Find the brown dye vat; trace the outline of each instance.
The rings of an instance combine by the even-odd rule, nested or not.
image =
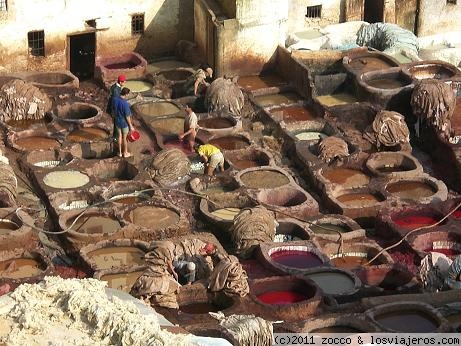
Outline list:
[[[156,74],[163,76],[166,79],[172,81],[180,81],[185,80],[192,75],[192,72],[191,72],[187,70],[170,70],[166,71],[161,71]]]
[[[398,311],[396,312],[391,312],[385,313],[375,316],[375,320],[380,324],[386,328],[401,332],[414,333],[418,333],[433,332],[438,329],[439,324],[433,319],[427,315],[422,312],[416,311]]]
[[[116,267],[143,265],[144,263],[144,257],[145,253],[141,249],[134,247],[108,247],[100,249],[88,253],[88,257],[92,260],[100,270],[108,269]]]
[[[256,103],[257,103],[263,107],[267,106],[272,105],[286,104],[295,103],[303,99],[302,98],[301,96],[295,93],[287,93],[274,94],[268,95],[256,96],[255,99]]]
[[[267,170],[259,170],[255,171],[251,171],[243,174],[240,178],[243,183],[246,187],[255,189],[266,188],[275,188],[286,185],[290,182],[288,178],[280,172]]]
[[[374,79],[366,81],[366,84],[372,87],[380,89],[393,89],[400,88],[406,85],[411,84],[409,83],[399,79],[389,78],[383,78],[381,79]]]
[[[55,139],[47,137],[37,136],[32,136],[30,137],[20,138],[15,141],[16,145],[26,150],[48,150],[60,147],[60,142]]]
[[[360,333],[364,331],[352,327],[337,325],[333,325],[335,326],[326,327],[315,329],[309,332],[310,333],[350,333],[354,334],[355,333]]]
[[[264,76],[247,76],[239,77],[238,81],[238,85],[245,89],[250,91],[267,88],[274,87],[279,87],[287,84],[285,80],[280,77],[276,75],[268,75]]]
[[[403,166],[404,165],[400,165],[396,166],[381,166],[376,168],[377,171],[381,173],[389,173],[400,172],[404,172],[412,170],[412,168]]]
[[[0,262],[0,278],[15,279],[20,279],[39,275],[43,272],[42,265],[34,259],[22,258],[17,258]]]
[[[67,140],[77,143],[84,142],[99,140],[107,138],[109,136],[107,132],[99,128],[82,128],[80,129],[74,130],[67,135]]]
[[[120,223],[115,219],[108,216],[99,216],[97,215],[89,216],[84,215],[79,218],[71,228],[71,230],[77,232],[87,234],[112,234],[119,230],[121,227]],[[76,217],[67,221],[66,226],[69,227],[71,226]]]
[[[370,177],[365,174],[359,170],[347,168],[335,168],[322,172],[323,177],[330,181],[332,183],[339,184],[346,188],[359,187],[364,186],[369,184]]]
[[[43,119],[24,119],[22,120],[10,120],[6,122],[6,124],[14,128],[23,130],[27,130],[36,125],[45,125],[48,123]]]
[[[104,67],[107,69],[129,69],[133,68],[137,66],[137,64],[131,61],[125,61],[127,62],[112,63],[114,64],[105,65]]]
[[[185,313],[192,314],[208,314],[208,312],[217,312],[221,310],[220,308],[213,304],[209,302],[199,302],[201,303],[196,303],[185,305],[181,305],[179,308],[180,311]]]
[[[230,119],[222,117],[215,117],[217,118],[212,118],[202,119],[197,122],[200,127],[212,129],[222,129],[232,127],[234,126],[234,122]]]
[[[304,107],[296,106],[289,107],[277,108],[269,112],[277,116],[282,116],[283,120],[288,123],[300,121],[305,121],[314,120],[318,117],[310,110]]]
[[[412,77],[418,79],[445,79],[453,77],[457,72],[448,67],[440,64],[434,64],[428,63],[430,64],[417,65],[407,68]],[[453,66],[453,69],[457,68]]]
[[[179,134],[183,132],[184,128],[184,119],[180,118],[171,118],[167,119],[161,119],[152,121],[150,124],[156,132],[157,132],[163,135]]]
[[[329,234],[346,233],[351,231],[351,230],[348,226],[344,225],[340,225],[329,223],[321,223],[314,225],[310,225],[309,228],[311,231],[317,234]]]
[[[384,69],[396,66],[379,58],[373,57],[362,57],[360,58],[352,59],[349,64],[350,68],[354,70],[354,72],[360,75],[361,74],[366,72]]]
[[[363,266],[368,262],[368,258],[365,256],[349,256],[345,255],[347,256],[338,257],[331,259],[330,260],[333,265],[339,268],[348,269],[350,269]],[[379,259],[372,262],[375,264],[379,264]]]
[[[364,207],[374,205],[382,201],[383,200],[374,195],[369,193],[348,193],[337,197],[337,200],[348,207]]]
[[[159,229],[163,229],[177,224],[180,218],[177,212],[173,210],[167,208],[152,206],[144,206],[135,209],[131,211],[129,217],[132,223],[144,227],[155,230]]]
[[[152,117],[157,117],[171,115],[178,113],[181,109],[173,103],[169,102],[153,102],[151,103],[146,103],[139,105],[138,104],[135,108],[144,115]]]
[[[233,164],[236,168],[241,170],[249,168],[258,167],[262,165],[259,161],[255,160],[243,159],[244,160],[240,160],[233,162]]]
[[[134,271],[136,272],[124,273],[109,274],[101,276],[100,280],[108,282],[108,287],[126,292],[129,292],[136,281],[143,273],[143,271]]]
[[[2,235],[6,235],[12,232],[19,229],[19,226],[14,222],[7,220],[4,220],[0,221],[0,236]]]
[[[244,139],[245,138],[230,136],[225,136],[227,137],[222,137],[213,139],[209,141],[209,143],[218,147],[221,149],[226,150],[235,150],[244,149],[249,146],[249,144],[248,140]]]
[[[356,272],[356,274],[363,283],[370,286],[374,286],[379,287],[385,290],[395,290],[409,283],[412,279],[412,275],[408,272],[392,268],[378,268],[368,267],[363,269]]]
[[[147,197],[132,196],[128,196],[126,197],[119,198],[112,200],[116,203],[124,204],[129,205],[133,204],[140,203],[148,199]]]
[[[417,200],[434,195],[437,191],[430,185],[422,182],[403,181],[391,184],[386,187],[386,190],[393,195],[404,199],[408,199]]]

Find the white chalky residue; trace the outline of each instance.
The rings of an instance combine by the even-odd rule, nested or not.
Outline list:
[[[89,181],[89,177],[86,175],[78,171],[69,170],[67,171],[57,171],[48,173],[44,178],[43,181],[46,185],[54,188],[63,189],[67,189],[80,187],[86,185]]]
[[[10,326],[8,333],[0,333],[0,344],[15,346],[24,345],[32,346],[89,345],[99,346],[118,345],[126,346],[183,345],[192,345],[187,335],[174,334],[161,330],[156,315],[143,315],[133,303],[123,301],[115,297],[108,297],[105,292],[106,282],[90,279],[64,279],[57,277],[46,277],[44,281],[38,284],[24,284],[20,286],[11,294],[12,302],[5,313],[5,306],[0,306],[0,325]]]

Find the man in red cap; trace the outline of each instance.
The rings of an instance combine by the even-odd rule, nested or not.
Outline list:
[[[114,120],[114,116],[115,118],[114,100],[120,96],[121,92],[123,86],[126,81],[126,76],[124,75],[119,75],[117,79],[117,82],[112,85],[109,91],[109,97],[106,109],[106,112],[111,115]],[[115,123],[114,124],[113,136],[115,140],[117,137],[117,133]]]

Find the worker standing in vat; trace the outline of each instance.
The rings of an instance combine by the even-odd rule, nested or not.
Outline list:
[[[118,157],[123,157],[127,158],[132,156],[128,149],[128,145],[127,136],[130,131],[134,131],[134,129],[131,118],[131,111],[130,106],[126,99],[128,94],[130,93],[130,89],[126,88],[122,88],[120,95],[114,99],[113,104],[114,116],[114,120],[115,128],[117,133],[118,153]]]
[[[195,147],[197,153],[205,164],[205,170],[206,174],[210,177],[213,175],[214,171],[218,166],[221,171],[224,171],[224,157],[220,149],[210,144],[206,144],[202,145],[196,145]]]
[[[193,74],[187,79],[184,85],[184,93],[187,95],[191,95],[198,96],[204,93],[209,85],[206,78],[212,78],[213,74],[212,68],[207,64],[202,64],[200,68]]]
[[[185,137],[188,143],[188,147],[190,151],[193,151],[195,143],[195,139],[198,131],[199,130],[197,114],[196,116],[195,112],[188,106],[186,106],[185,110],[186,114],[184,122],[184,133],[180,135],[179,136],[179,140],[183,140]]]
[[[114,121],[113,138],[116,139],[117,137],[117,133],[115,125],[115,119],[114,100],[120,96],[123,86],[126,81],[126,79],[125,75],[119,75],[117,79],[117,82],[112,85],[109,91],[109,97],[108,102],[106,108],[106,112],[111,115]]]

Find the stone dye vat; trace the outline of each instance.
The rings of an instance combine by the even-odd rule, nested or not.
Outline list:
[[[100,161],[96,163],[90,167],[86,171],[88,175],[93,175],[98,181],[105,182],[128,181],[135,179],[139,172],[135,165],[131,164],[124,160],[116,160],[110,160]]]
[[[125,82],[124,87],[125,87],[129,88],[132,93],[141,93],[149,91],[153,88],[153,84],[150,82],[146,80],[140,79],[130,79]]]
[[[251,140],[245,136],[239,135],[234,135],[232,136],[214,137],[209,140],[208,143],[213,145],[223,150],[227,151],[245,149],[251,145]]]
[[[414,78],[419,80],[424,79],[429,79],[450,80],[458,74],[459,76],[459,70],[453,65],[443,61],[437,60],[432,61],[428,61],[414,62],[407,65],[402,68],[404,72]]]
[[[230,192],[234,191],[239,188],[238,184],[236,182],[233,178],[226,176],[217,176],[212,182],[206,183],[205,177],[198,177],[190,180],[189,183],[191,190],[195,193],[199,194],[206,195],[212,198],[212,196],[217,194]]]
[[[348,296],[354,294],[360,288],[361,284],[360,280],[352,273],[348,271],[335,268],[326,268],[324,269],[320,269],[313,273],[306,274],[306,278],[312,280],[323,292],[325,294],[337,296]]]
[[[399,66],[399,64],[396,60],[389,56],[383,53],[379,52],[373,52],[364,51],[360,52],[354,52],[348,56],[343,58],[343,65],[346,70],[350,73],[356,76],[359,76],[367,72],[381,70],[385,70],[390,68]]]
[[[321,216],[314,219],[311,219],[308,228],[309,231],[313,233],[316,237],[329,240],[336,241],[340,239],[347,240],[355,238],[359,238],[365,236],[365,230],[360,227],[355,221],[343,215],[338,215],[333,214],[325,216]]]
[[[193,285],[179,291],[177,298],[180,313],[191,315],[197,315],[208,314],[208,312],[228,311],[235,303],[234,299],[223,294],[218,294],[218,296],[214,296],[208,292],[204,286],[200,285]]]
[[[166,117],[176,115],[183,115],[183,112],[175,103],[166,101],[160,101],[158,102],[150,102],[138,103],[133,106],[134,112],[142,117],[146,122],[150,122],[156,118]]]
[[[43,279],[44,276],[51,274],[52,268],[51,262],[44,256],[38,252],[25,252],[22,254],[4,258],[0,262],[0,284],[7,283],[13,284],[32,283],[36,283]]]
[[[23,152],[37,150],[48,150],[55,149],[61,147],[61,144],[54,134],[46,132],[40,131],[27,130],[15,133],[10,133],[8,136],[8,144],[14,149],[18,151]]]
[[[61,171],[54,171],[46,174],[43,178],[43,183],[47,186],[56,189],[72,189],[85,186],[90,182],[89,176],[81,172],[74,170],[63,170]]]
[[[262,107],[274,106],[283,105],[288,105],[297,103],[300,101],[305,100],[300,95],[294,92],[284,92],[284,93],[264,95],[254,97],[255,103]]]
[[[442,228],[438,228],[420,232],[414,235],[409,235],[410,239],[408,241],[409,245],[423,257],[427,254],[431,252],[441,253],[453,259],[454,258],[461,254],[461,234],[450,232]]]
[[[113,204],[118,205],[128,205],[140,203],[150,200],[152,196],[155,192],[152,185],[135,181],[127,182],[116,182],[112,184],[106,189],[103,192],[101,196],[104,200],[109,201]]]
[[[360,279],[364,285],[371,286],[384,291],[393,291],[402,292],[417,291],[420,285],[412,273],[411,273],[402,265],[397,264],[391,265],[384,264],[380,265],[358,268],[354,270],[355,273]]]
[[[276,92],[282,88],[287,86],[287,82],[276,74],[267,74],[269,75],[253,76],[245,76],[239,77],[237,82],[239,86],[246,90],[251,92],[255,95],[269,94],[271,90]]]
[[[404,180],[396,180],[394,179],[385,185],[385,191],[393,198],[398,198],[402,200],[413,201],[421,203],[428,203],[433,200],[446,200],[448,196],[448,191],[446,185],[442,182],[429,176],[425,177],[423,177]]]
[[[379,191],[376,191],[367,187],[361,187],[363,188],[358,188],[346,190],[339,190],[331,191],[327,190],[327,201],[331,204],[331,208],[339,214],[342,214],[356,220],[365,220],[376,216],[383,205],[385,198]]]
[[[265,150],[261,149],[253,148],[249,148],[237,151],[225,152],[225,158],[234,169],[240,170],[264,166],[275,165],[271,154]]]
[[[96,58],[95,71],[95,77],[101,79],[104,84],[108,84],[108,88],[115,81],[119,75],[125,75],[127,79],[132,79],[141,78],[145,75],[147,63],[145,59],[141,55],[134,52],[130,52],[122,55],[109,57],[103,56],[99,56]]]
[[[290,106],[271,109],[269,112],[275,121],[283,121],[286,123],[290,123],[316,120],[318,116],[313,109],[311,109],[306,106],[302,106],[294,105],[295,106]]]
[[[337,93],[330,94],[324,95],[320,95],[316,97],[317,101],[324,106],[327,107],[342,106],[340,105],[352,104],[359,101],[356,96],[351,94],[347,92],[339,92]]]
[[[48,169],[65,166],[70,163],[73,159],[72,154],[68,153],[58,150],[49,150],[45,151],[33,151],[27,154],[24,158],[25,163],[29,166],[30,169]]]
[[[367,332],[369,333],[378,331],[377,326],[364,319],[361,314],[354,314],[349,313],[345,314],[329,314],[323,317],[318,317],[309,319],[303,323],[301,327],[294,330],[290,327],[290,331],[300,333],[318,334],[325,333],[341,333],[354,334]]]
[[[74,191],[69,191],[57,192],[49,194],[48,197],[51,206],[57,216],[64,212],[79,209],[83,209],[94,203],[101,202],[100,198],[86,190]]]
[[[418,160],[408,153],[402,152],[379,152],[371,154],[366,163],[366,166],[374,175],[382,177],[403,177],[407,178],[412,177],[423,172],[423,169]]]
[[[188,156],[196,155],[195,151],[191,150],[187,141],[178,139],[177,135],[168,136],[164,136],[158,135],[156,136],[158,145],[163,149],[173,148],[181,150],[182,152]]]
[[[60,121],[64,122],[73,123],[86,123],[95,122],[100,120],[102,116],[102,112],[99,107],[92,104],[80,102],[74,102],[76,103],[62,105],[58,105],[55,118]]]
[[[113,269],[101,270],[94,273],[94,278],[102,281],[106,281],[108,287],[113,289],[120,290],[124,292],[129,293],[132,287],[138,278],[143,274],[143,270],[136,269],[130,268],[132,269]]]
[[[273,242],[284,242],[306,240],[310,240],[310,234],[306,229],[307,225],[295,219],[287,218],[276,221],[279,224],[276,228],[276,234]]]
[[[290,321],[304,319],[312,315],[319,305],[321,298],[320,292],[313,282],[299,277],[288,276],[280,277],[275,276],[268,278],[254,280],[250,285],[250,297],[257,307],[259,311],[258,315],[266,319],[272,319]]]
[[[167,136],[176,135],[183,133],[184,129],[184,117],[170,116],[172,117],[158,119],[151,121],[150,125],[155,133],[159,133],[163,136]]]
[[[156,73],[156,75],[164,77],[167,81],[176,82],[182,82],[188,79],[193,73],[191,70],[183,68],[177,68],[173,69],[163,70]]]
[[[206,117],[199,116],[198,124],[202,130],[214,135],[228,135],[242,130],[242,123],[240,119],[234,117],[230,114],[223,113],[221,114],[210,114]]]
[[[430,305],[420,302],[400,302],[396,303],[384,304],[366,311],[366,315],[370,318],[380,327],[386,332],[417,333],[421,333],[442,332],[447,330],[446,321],[440,313]]]
[[[112,142],[102,141],[97,142],[84,142],[77,144],[72,145],[70,148],[70,153],[75,157],[87,160],[100,159],[104,159],[114,157],[114,150]]]
[[[177,227],[180,219],[180,213],[174,208],[167,208],[163,206],[149,205],[142,206],[132,207],[130,211],[125,213],[124,217],[130,222],[138,226],[151,230],[159,230],[166,229],[172,227]]]
[[[119,220],[115,216],[110,213],[102,212],[93,211],[82,214],[78,213],[76,216],[68,218],[63,226],[68,230],[83,235],[81,236],[90,235],[110,235],[117,232],[122,226]]]
[[[72,143],[94,142],[102,141],[110,137],[110,132],[107,128],[96,126],[91,127],[82,127],[76,128],[70,131],[66,137],[66,140]]]
[[[370,177],[361,170],[359,169],[344,167],[336,167],[334,168],[328,168],[321,170],[320,175],[325,179],[331,184],[335,184],[339,185],[344,189],[354,188],[366,186],[370,183]]]
[[[165,59],[149,62],[147,66],[146,71],[149,73],[156,73],[160,71],[181,68],[189,68],[192,66],[191,65],[185,62],[171,58],[173,59]]]
[[[137,240],[119,239],[121,240],[103,241],[98,243],[85,246],[80,250],[80,254],[85,263],[93,270],[96,271],[101,270],[129,268],[141,270],[145,267],[144,256],[148,251],[148,243]]]
[[[79,86],[79,82],[78,78],[69,71],[58,71],[54,72],[28,72],[21,78],[37,87],[46,89],[50,90],[73,89],[77,89]]]
[[[11,119],[5,122],[8,128],[9,128],[14,131],[18,132],[26,130],[35,129],[42,129],[50,122],[49,119],[41,118],[43,119],[27,119],[17,120]]]
[[[281,169],[274,167],[265,167],[263,168],[249,168],[241,171],[237,174],[236,179],[239,184],[250,189],[271,189],[276,188],[287,185],[293,182],[292,177],[286,172]]]
[[[29,249],[33,248],[37,245],[34,238],[35,236],[31,226],[34,226],[34,220],[25,212],[21,210],[16,211],[15,209],[5,208],[0,208],[0,251],[4,251],[16,248]]]

